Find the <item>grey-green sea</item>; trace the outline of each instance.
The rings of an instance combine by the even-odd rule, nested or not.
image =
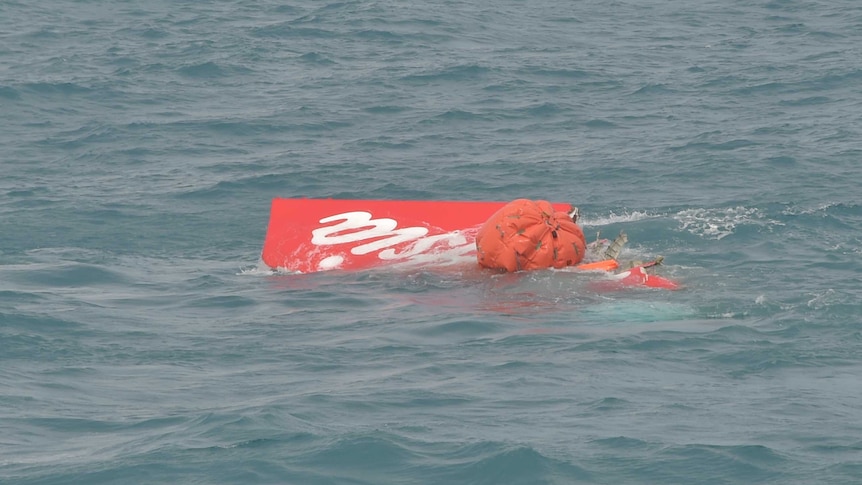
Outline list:
[[[0,484],[857,484],[862,482],[862,6],[855,0],[713,0],[289,1],[0,0]],[[657,273],[682,283],[682,290],[588,291],[577,273],[551,270],[499,275],[468,264],[294,274],[270,271],[260,258],[273,197],[491,201],[532,198],[577,204],[587,239],[628,234],[624,259],[665,258]]]

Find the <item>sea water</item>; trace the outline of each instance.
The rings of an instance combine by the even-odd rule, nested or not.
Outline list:
[[[846,0],[388,2],[384,1],[209,2],[1,1],[0,15],[0,484],[252,483],[291,484],[752,484],[854,484],[862,482],[862,279],[862,3]],[[272,273],[258,261],[273,197],[309,197],[503,201],[527,196],[577,204],[589,239],[629,234],[624,259],[666,258],[657,272],[684,284],[683,290],[590,291],[582,275],[560,271],[494,276],[468,264],[297,275]]]

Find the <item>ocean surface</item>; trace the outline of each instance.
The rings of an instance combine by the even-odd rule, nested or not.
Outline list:
[[[363,1],[0,1],[0,484],[859,484],[862,480],[862,6],[857,0]],[[666,258],[657,273],[681,282],[685,289],[590,292],[573,272],[543,271],[501,277],[469,265],[295,274],[272,272],[259,259],[274,197],[504,201],[524,197],[576,203],[588,238],[628,233],[625,259]]]

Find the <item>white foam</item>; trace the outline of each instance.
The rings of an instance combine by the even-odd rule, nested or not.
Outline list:
[[[260,259],[255,266],[240,269],[238,276],[271,276],[281,274],[281,275],[288,274],[303,274],[300,272],[287,269],[288,268],[280,267],[275,269],[271,268],[264,263],[262,259]]]
[[[642,211],[636,211],[630,212],[626,211],[619,214],[612,212],[607,216],[594,218],[586,217],[578,220],[579,224],[586,227],[595,226],[599,226],[629,222],[633,222],[658,217],[658,216]]]
[[[808,215],[820,212],[824,212],[830,209],[830,208],[842,205],[842,202],[825,202],[827,203],[822,203],[813,207],[806,208],[802,207],[796,207],[796,206],[788,208],[783,211],[783,214],[795,216],[800,215]]]
[[[757,225],[761,226],[784,225],[781,222],[769,219],[759,209],[739,206],[735,207],[705,209],[703,208],[682,210],[672,217],[681,224],[681,228],[693,234],[709,239],[719,240],[734,233],[736,228],[741,225]]]
[[[274,274],[274,270],[269,267],[264,263],[262,259],[259,259],[256,265],[248,268],[241,268],[237,275],[250,276],[269,276]]]
[[[818,310],[829,306],[837,301],[837,294],[835,290],[831,288],[821,292],[811,294],[813,297],[805,304],[810,308]]]

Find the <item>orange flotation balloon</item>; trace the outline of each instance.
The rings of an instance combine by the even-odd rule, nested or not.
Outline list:
[[[561,268],[577,264],[583,259],[586,249],[585,239],[582,230],[567,213],[555,211],[549,202],[542,200],[519,199],[511,202],[496,212],[479,230],[476,240],[478,261],[481,267],[505,270],[509,272],[524,270],[551,268]]]

